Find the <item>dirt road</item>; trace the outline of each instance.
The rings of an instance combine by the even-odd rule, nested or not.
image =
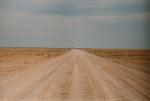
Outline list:
[[[108,59],[96,56],[80,50],[73,49],[69,52],[52,60],[44,62],[26,70],[22,73],[18,73],[18,74],[7,79],[0,81],[0,101],[150,101],[150,93],[149,95],[150,87],[148,84],[150,83],[150,75],[142,71],[137,70],[114,62]]]

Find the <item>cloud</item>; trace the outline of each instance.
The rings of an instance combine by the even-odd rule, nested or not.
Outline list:
[[[149,12],[150,10],[150,1],[146,0],[108,0],[6,0],[5,3],[5,4],[9,5],[7,8],[20,10],[22,11],[33,12],[31,13],[42,14],[56,15],[71,16],[93,16],[114,14],[125,15],[123,14],[136,13]]]
[[[36,8],[38,9],[32,9],[33,14],[34,13],[41,14],[43,13],[53,15],[73,16],[90,16],[107,15],[111,14],[124,15],[131,13],[138,13],[149,12],[150,10],[150,2],[147,3],[146,1],[137,0],[133,2],[128,0],[126,2],[115,0],[111,0],[113,1],[108,0],[107,2],[102,0],[98,2],[97,0],[94,2],[95,1],[90,2],[83,0],[82,1],[84,2],[79,1],[79,2],[70,1],[66,1],[58,3],[57,4],[38,7]]]
[[[123,22],[127,22],[138,21],[150,21],[150,13],[131,13],[133,14],[123,15],[107,15],[97,16],[93,16],[83,17],[83,19],[95,21],[98,22],[96,21],[107,22],[121,22],[119,21]]]
[[[21,4],[24,5],[22,4],[27,5],[32,5],[43,6],[48,4],[49,5],[57,4],[58,3],[63,2],[63,0],[3,0],[5,1],[0,1],[2,2],[6,4],[6,3],[10,3],[14,5],[16,4],[16,5]]]
[[[0,25],[0,46],[33,46],[61,47],[66,47],[74,45],[80,47],[119,47],[123,46],[127,47],[138,47],[140,41],[144,44],[144,37],[147,33],[145,29],[145,22],[150,23],[149,18],[150,20],[150,15],[149,10],[146,10],[145,6],[146,0],[25,0],[4,0],[5,5],[1,6],[0,11],[1,24]],[[143,44],[139,46],[141,48]],[[119,39],[115,37],[121,38]]]

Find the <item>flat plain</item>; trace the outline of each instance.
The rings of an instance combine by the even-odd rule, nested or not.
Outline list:
[[[29,48],[1,48],[0,51],[0,101],[150,101],[150,50],[142,50],[118,49],[63,49]]]

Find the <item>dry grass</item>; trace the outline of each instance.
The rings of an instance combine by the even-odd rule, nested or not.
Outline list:
[[[119,64],[125,65],[131,68],[139,69],[140,70],[147,73],[150,73],[150,49],[81,49],[84,50],[88,52],[96,55],[102,57],[108,58],[115,62]]]
[[[16,74],[16,73],[26,70],[28,68],[32,68],[32,66],[49,60],[58,56],[67,52],[68,52],[69,49],[50,49],[46,48],[48,49],[32,48],[0,48],[0,80],[2,79],[6,79],[6,78]]]

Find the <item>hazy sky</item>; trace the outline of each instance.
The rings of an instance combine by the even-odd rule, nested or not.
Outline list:
[[[73,46],[75,47],[108,48],[150,48],[150,29],[150,0],[0,0],[0,47],[69,47]]]

